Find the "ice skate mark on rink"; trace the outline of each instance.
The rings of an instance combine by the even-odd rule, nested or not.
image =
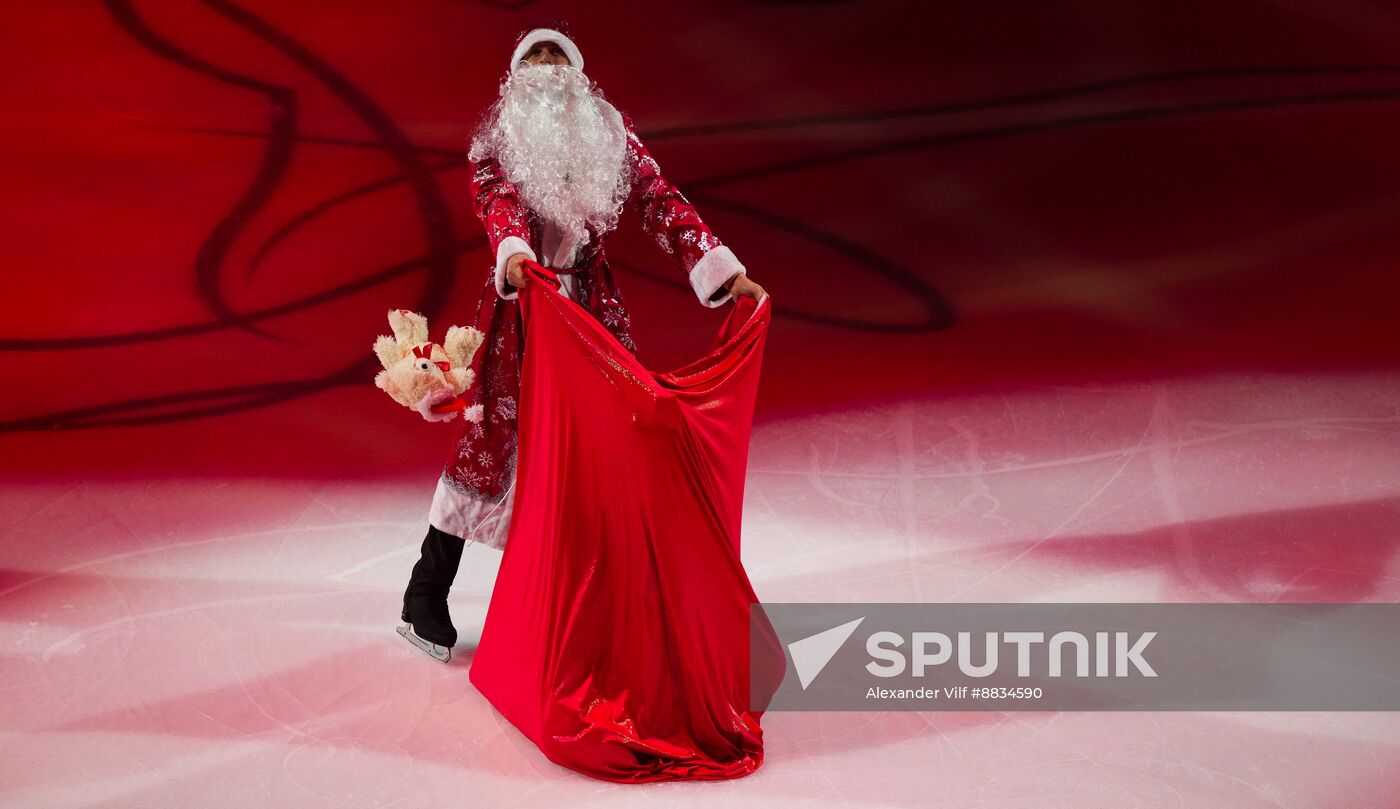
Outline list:
[[[1395,430],[1372,430],[1357,425],[1379,425],[1400,423],[1400,415],[1389,417],[1322,417],[1231,426],[1217,425],[1220,429],[1216,434],[1187,438],[1167,438],[1130,447],[1117,448],[1047,460],[943,472],[918,472],[911,477],[916,480],[964,479],[1058,468],[1153,453],[1159,451],[1208,445],[1255,433],[1276,431],[1302,433],[1324,426],[1356,432],[1395,434]],[[846,472],[824,469],[820,473],[827,478],[879,478],[900,479],[899,472],[881,473],[864,471]],[[754,472],[782,475],[810,475],[812,470],[764,469],[755,468]]]
[[[0,599],[27,588],[57,577],[114,562],[123,561],[150,555],[214,544],[239,544],[244,540],[278,537],[284,538],[297,529],[277,528],[211,537],[191,541],[147,546],[123,552],[116,553],[43,572],[0,591]],[[336,530],[365,529],[385,529],[389,531],[400,531],[418,525],[418,521],[395,523],[380,521],[348,522],[336,525]],[[301,530],[306,533],[328,530],[326,526],[308,526]]]
[[[85,639],[106,633],[115,629],[150,620],[202,611],[211,608],[267,603],[280,603],[290,600],[325,597],[329,591],[318,590],[301,592],[282,592],[250,597],[204,601],[161,610],[135,613],[78,630],[49,646],[40,656],[45,664],[57,656],[75,653],[82,650],[82,643]],[[376,588],[346,588],[334,590],[335,595],[377,595],[382,592]],[[121,589],[113,586],[113,590],[121,594]]]
[[[391,560],[416,558],[417,550],[410,546],[405,546],[366,559],[347,568],[338,573],[328,575],[324,577],[326,580],[347,583],[350,577],[363,571],[371,569],[383,563]]]

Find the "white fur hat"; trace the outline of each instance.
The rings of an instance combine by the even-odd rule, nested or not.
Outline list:
[[[555,28],[535,28],[525,33],[518,42],[512,54],[510,68],[512,72],[518,67],[527,52],[535,45],[541,42],[550,41],[557,43],[569,59],[571,66],[581,71],[584,63],[581,53],[576,45],[570,37]]]

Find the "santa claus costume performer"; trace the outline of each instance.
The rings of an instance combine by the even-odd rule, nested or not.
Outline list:
[[[471,139],[469,154],[470,188],[475,212],[485,228],[494,262],[486,280],[475,325],[486,337],[473,362],[477,383],[470,391],[485,408],[479,424],[457,419],[456,451],[439,479],[430,510],[428,531],[404,597],[400,634],[438,660],[447,661],[457,638],[446,601],[467,540],[501,550],[506,542],[513,503],[517,438],[516,416],[524,338],[517,303],[518,289],[527,282],[521,266],[527,258],[557,272],[561,291],[588,311],[635,355],[627,309],[604,254],[604,240],[614,230],[625,207],[635,208],[644,230],[686,274],[700,304],[716,308],[743,294],[761,299],[765,291],[750,279],[730,248],[720,242],[680,191],[667,181],[633,129],[631,119],[611,105],[583,71],[583,57],[564,23],[528,30],[518,39],[498,96]]]

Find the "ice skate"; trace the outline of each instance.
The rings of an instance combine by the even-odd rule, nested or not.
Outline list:
[[[447,595],[458,568],[464,544],[462,539],[429,526],[420,557],[414,568],[404,595],[401,616],[403,624],[396,628],[397,634],[439,662],[448,662],[457,639],[457,632],[451,620],[447,603]]]
[[[450,662],[451,657],[451,647],[449,647],[434,643],[419,636],[414,630],[412,624],[404,624],[396,627],[396,632],[406,640],[432,658],[444,663]]]

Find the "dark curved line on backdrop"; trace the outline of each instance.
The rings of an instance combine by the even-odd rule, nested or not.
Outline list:
[[[277,245],[303,226],[328,213],[335,208],[381,190],[386,190],[406,181],[402,174],[393,174],[356,186],[329,197],[311,206],[291,218],[271,234],[258,246],[250,260],[245,279],[251,281],[256,271],[267,256]],[[435,176],[444,171],[457,168],[459,164],[439,163],[427,167]]]
[[[639,137],[648,142],[670,138],[719,136],[742,132],[842,124],[854,124],[922,117],[934,117],[993,110],[1086,97],[1106,92],[1184,81],[1254,77],[1359,75],[1371,74],[1387,75],[1400,73],[1400,66],[1378,65],[1260,65],[1219,68],[1195,68],[1114,78],[1065,87],[1029,91],[1007,95],[882,110],[729,122],[716,124],[683,126],[639,131]],[[377,150],[379,146],[371,141],[325,136],[297,136],[301,142]],[[265,133],[243,130],[185,127],[158,125],[155,129],[241,137],[265,137]],[[424,146],[417,147],[420,153],[461,159],[466,151]]]
[[[1044,132],[1164,118],[1187,114],[1207,114],[1213,112],[1230,112],[1271,107],[1393,100],[1400,98],[1400,90],[1389,89],[1380,91],[1250,99],[1238,99],[1202,104],[1140,109],[1015,124],[894,141],[876,146],[831,153],[738,173],[697,178],[677,184],[689,189],[702,188],[755,177],[790,172],[837,162],[913,149],[1037,134]],[[190,327],[202,330],[221,328],[217,323],[124,334],[69,338],[0,339],[0,350],[19,351],[83,348],[121,344],[184,334]],[[638,272],[644,276],[667,283],[653,274]],[[797,316],[792,312],[775,312],[788,316]]]
[[[286,56],[313,76],[369,127],[408,182],[422,221],[427,249],[427,279],[417,309],[430,319],[442,311],[455,281],[455,240],[448,206],[435,178],[406,136],[389,115],[344,76],[292,38],[246,10],[226,0],[203,0],[205,5],[247,30]]]
[[[122,345],[203,334],[226,329],[239,322],[256,322],[313,308],[363,291],[429,266],[432,257],[426,255],[392,264],[361,277],[315,293],[268,307],[236,315],[236,323],[218,320],[126,333],[57,338],[22,339],[0,338],[0,351],[28,351],[69,350]],[[454,251],[458,254],[480,247],[487,238],[482,234],[454,245]]]
[[[947,329],[956,323],[957,318],[953,307],[939,292],[920,277],[874,251],[824,230],[757,208],[706,194],[690,193],[691,199],[703,201],[707,207],[725,210],[760,221],[771,227],[821,245],[869,269],[909,295],[929,314],[923,321],[912,323],[887,323],[828,315],[774,306],[774,314],[798,321],[859,332],[887,334],[917,334]],[[653,281],[689,291],[690,286],[629,264],[620,264],[630,271]]]
[[[686,137],[702,137],[798,127],[867,123],[908,118],[954,115],[1073,99],[1110,92],[1176,82],[1238,78],[1354,75],[1374,74],[1383,75],[1400,74],[1400,66],[1384,65],[1258,65],[1230,67],[1192,68],[1107,79],[1081,84],[995,96],[859,113],[843,113],[757,120],[714,124],[678,126],[641,133],[647,141]]]
[[[1323,75],[1400,72],[1400,68],[1388,66],[1267,66],[1241,68],[1184,70],[1115,79],[1070,87],[929,107],[919,107],[895,111],[894,115],[881,113],[840,116],[842,121],[871,120],[886,117],[948,113],[1028,104],[1149,84],[1208,78],[1271,75]],[[930,315],[923,327],[861,321],[790,311],[783,307],[774,307],[776,316],[858,330],[901,333],[945,328],[953,322],[952,311],[947,301],[915,274],[892,262],[868,255],[860,248],[830,233],[759,210],[720,200],[717,204],[730,206],[808,240],[827,246],[875,270],[879,274],[908,289],[917,286],[916,297],[921,298]],[[751,122],[746,124],[693,128],[689,131],[712,133],[766,127],[774,122]],[[730,176],[682,182],[688,188],[730,181]],[[448,152],[452,161],[435,167],[438,172],[466,164],[461,154]],[[796,121],[804,124],[834,120],[830,116],[785,120],[781,124],[788,127]],[[667,283],[661,276],[626,265],[629,270],[661,283]],[[1247,104],[1249,100],[1232,99],[1214,103],[1224,109],[1233,103]],[[843,159],[839,153],[831,156],[817,156],[808,160]],[[308,212],[297,218],[303,224],[315,218]],[[867,149],[878,150],[908,142],[896,142]],[[349,193],[340,201],[348,201],[357,195]],[[932,138],[959,137],[946,133]],[[1131,115],[1133,111],[1105,115]],[[295,228],[289,223],[287,232]]]
[[[717,199],[713,205],[741,212],[852,258],[908,291],[925,306],[930,316],[921,324],[894,324],[835,317],[775,307],[774,315],[806,322],[875,333],[911,333],[948,328],[954,321],[951,309],[941,295],[911,272],[901,269],[899,265],[828,232],[762,211]],[[302,227],[339,206],[402,183],[405,179],[400,175],[391,175],[356,186],[319,202],[294,216],[262,243],[251,260],[248,278],[275,245]],[[613,261],[614,265],[659,283],[689,290],[683,285],[670,283],[659,275],[640,269],[629,263]],[[445,161],[430,168],[436,173],[466,166],[464,160]],[[16,350],[16,343],[0,340],[0,350]],[[70,344],[62,347],[79,348],[87,345]],[[149,332],[143,339],[152,339]],[[48,348],[60,347],[50,344]]]
[[[1034,122],[911,139],[877,147],[837,152],[817,159],[809,158],[760,169],[692,180],[689,185],[711,185],[798,170],[802,168],[916,148],[1019,136],[1080,127],[1150,120],[1179,115],[1242,111],[1254,109],[1362,101],[1393,100],[1400,97],[1400,88],[1382,90],[1267,97],[1139,109]],[[246,387],[240,391],[272,392],[267,395],[238,402],[179,413],[171,413],[120,420],[76,422],[95,408],[29,418],[0,424],[0,432],[46,427],[55,429],[165,422],[265,406],[323,390],[334,385],[358,383],[359,368],[374,369],[374,360],[369,358],[320,379]],[[145,399],[96,407],[109,414],[114,409],[138,409],[169,402]],[[193,399],[206,399],[221,395],[230,395],[228,391],[207,391],[182,394]]]
[[[387,115],[340,74],[290,38],[236,5],[220,0],[204,0],[207,6],[271,45],[312,74],[366,123],[399,167],[418,204],[429,249],[423,263],[430,274],[418,309],[430,316],[440,313],[454,280],[456,249],[447,206],[432,172],[428,172],[412,145]],[[377,360],[365,357],[320,378],[242,388],[264,393],[242,401],[185,411],[121,419],[83,420],[95,411],[130,410],[181,402],[180,395],[202,399],[220,396],[220,391],[197,392],[90,407],[0,424],[0,431],[47,428],[53,429],[162,423],[269,405],[341,385],[363,382],[377,366]],[[227,77],[260,85],[253,79],[238,77],[190,57],[154,35],[123,0],[107,0],[109,11],[129,33],[166,58],[221,79]],[[224,305],[219,313],[224,321],[238,316]],[[223,259],[221,254],[214,270],[215,280]],[[324,293],[310,298],[325,298]],[[288,137],[282,142],[295,143]]]
[[[880,333],[909,334],[946,329],[955,323],[956,316],[949,302],[932,286],[894,262],[834,234],[764,210],[692,191],[690,196],[707,204],[765,222],[770,226],[824,246],[865,266],[910,293],[930,315],[921,323],[892,324],[823,315],[775,307],[775,315],[806,322],[857,331]],[[1092,116],[1079,116],[1053,121],[1030,122],[963,133],[949,133],[858,150],[862,155],[919,145],[945,145],[988,137],[1004,137],[1063,128],[1148,119],[1200,112],[1232,112],[1267,106],[1280,107],[1308,103],[1374,100],[1400,97],[1395,89],[1259,99],[1236,99],[1164,108],[1149,108]],[[613,263],[649,280],[680,289],[683,285],[627,262]],[[692,189],[730,181],[738,175],[723,175],[718,178],[704,178],[681,183]],[[849,152],[826,156],[833,160],[849,159]],[[825,163],[824,157],[807,160]]]
[[[360,384],[380,367],[376,359],[371,356],[323,377],[232,386],[226,388],[174,393],[78,408],[0,423],[0,433],[43,430],[50,431],[161,424],[227,414],[263,407],[318,393],[330,388],[342,385]],[[116,413],[149,410],[175,404],[181,404],[230,398],[234,401],[181,411],[163,412],[120,418],[95,418]]]
[[[706,204],[734,211],[828,248],[867,267],[906,291],[922,304],[929,313],[928,319],[918,324],[900,324],[835,317],[774,306],[774,315],[806,322],[873,333],[916,333],[947,328],[955,321],[951,307],[940,293],[913,273],[903,269],[897,264],[835,234],[765,211],[705,195]],[[401,183],[403,177],[389,176],[353,188],[322,201],[295,216],[268,238],[254,256],[253,267],[279,241],[295,230],[335,207]],[[688,285],[671,282],[661,275],[610,259],[613,265],[664,285],[689,291]],[[437,171],[459,168],[459,164],[444,164],[433,167]],[[703,197],[692,194],[697,200]]]
[[[1291,96],[1272,96],[1131,109],[1056,118],[923,136],[819,155],[728,173],[688,180],[688,188],[705,187],[766,177],[844,162],[923,148],[987,141],[1076,129],[1188,116],[1363,102],[1390,101],[1400,99],[1400,86],[1375,90],[1314,93]]]
[[[429,247],[429,277],[419,310],[430,316],[439,310],[453,283],[452,263],[456,252],[443,248],[454,240],[445,200],[412,145],[391,119],[346,78],[289,37],[234,4],[217,0],[205,0],[205,5],[274,47],[315,77],[354,112],[378,137],[378,149],[388,153],[409,181],[423,220]],[[274,115],[274,128],[268,135],[276,144],[269,149],[254,185],[235,210],[219,224],[200,249],[196,264],[201,296],[217,314],[241,328],[275,339],[275,335],[241,322],[223,299],[217,284],[230,243],[243,228],[252,211],[261,208],[285,174],[295,140],[295,95],[291,90],[214,66],[175,47],[146,26],[127,0],[105,0],[110,14],[127,33],[163,58],[222,81],[268,93],[274,100],[280,99],[293,114]]]
[[[151,125],[147,128],[159,131],[181,132],[195,134],[245,138],[265,138],[267,133],[260,131],[220,128],[166,125]],[[337,146],[375,151],[383,151],[383,146],[372,141],[355,138],[310,135],[293,135],[301,144],[308,144]],[[464,165],[467,149],[464,145],[460,151],[441,147],[412,145],[414,153],[428,157],[459,158]]]
[[[1046,102],[1146,85],[1210,78],[1215,79],[1246,76],[1392,74],[1400,71],[1400,67],[1365,65],[1306,66],[1285,65],[1180,70],[1111,79],[1068,87],[883,112],[830,116],[818,116],[687,128],[686,134],[705,134],[837,122],[870,121],[888,118],[957,113]],[[860,248],[829,233],[755,209],[749,209],[756,216],[795,235],[832,248],[905,287],[921,299],[930,314],[924,326],[913,331],[942,329],[952,324],[953,316],[948,302],[918,276],[895,263],[864,254]],[[337,205],[397,184],[401,178],[387,178],[344,193],[308,209],[283,226],[258,248],[247,275],[250,281],[257,266],[276,243]],[[905,333],[911,328],[902,324],[887,324],[809,314],[775,307],[776,316],[856,330]],[[446,161],[431,168],[434,173],[466,165],[463,153],[436,148],[419,147],[420,154],[440,154]],[[309,138],[305,141],[377,148],[371,144],[339,138]],[[261,133],[203,129],[203,133],[260,137]],[[659,276],[627,265],[629,270],[661,283],[668,283]],[[705,184],[711,180],[698,180],[681,183],[688,187]],[[681,131],[661,130],[663,136]]]
[[[224,296],[219,281],[223,266],[232,245],[256,212],[264,207],[287,173],[297,142],[292,136],[297,127],[298,109],[296,94],[291,88],[270,83],[214,65],[181,49],[155,32],[136,11],[129,0],[104,0],[111,17],[124,32],[158,57],[219,82],[265,94],[270,103],[269,130],[261,164],[252,182],[230,210],[217,223],[198,248],[195,261],[196,288],[200,298],[211,311],[237,328],[274,340],[282,338],[255,326],[236,323],[237,315]]]

